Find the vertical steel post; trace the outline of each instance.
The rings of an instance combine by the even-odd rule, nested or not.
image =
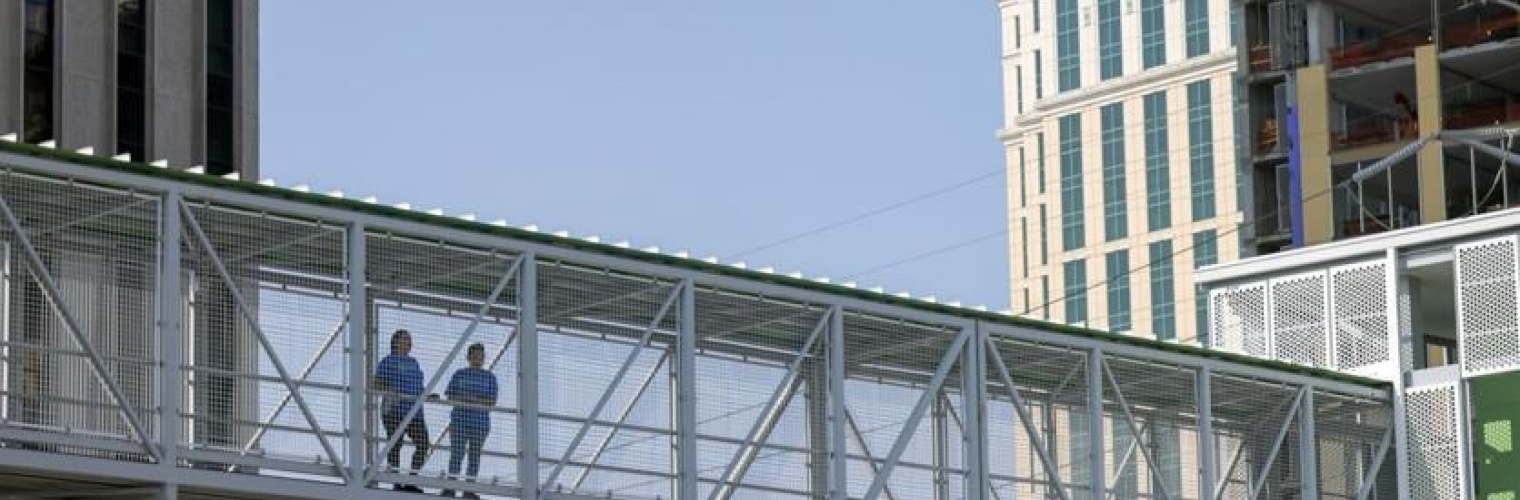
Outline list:
[[[349,431],[347,446],[347,458],[350,471],[350,488],[364,488],[368,464],[367,449],[370,436],[376,435],[368,425],[369,359],[368,355],[369,303],[367,284],[367,261],[366,232],[364,224],[355,222],[347,227],[347,281],[348,297],[347,350],[348,378],[349,382],[346,421]]]
[[[1300,408],[1299,419],[1300,429],[1299,458],[1300,498],[1312,499],[1319,498],[1318,487],[1319,475],[1317,437],[1315,417],[1316,410],[1315,403],[1315,390],[1313,386],[1306,386],[1303,394],[1303,403]]]
[[[1400,276],[1402,268],[1397,248],[1388,248],[1386,252],[1386,311],[1390,367],[1384,372],[1392,380],[1393,424],[1393,444],[1396,480],[1397,498],[1409,498],[1409,442],[1407,438],[1407,422],[1405,418],[1405,366],[1412,366],[1411,360],[1405,359],[1404,338],[1413,332],[1406,331],[1404,318],[1412,317],[1413,311],[1405,309],[1403,298],[1408,290],[1408,280]]]
[[[158,443],[161,464],[172,469],[178,466],[177,450],[182,427],[180,416],[184,385],[181,379],[181,368],[183,360],[182,345],[181,257],[182,229],[179,209],[180,193],[170,190],[159,201],[159,268],[158,272],[159,360],[159,410]],[[165,487],[166,491],[174,488]]]
[[[947,402],[945,397],[936,397],[931,412],[932,441],[931,445],[932,449],[931,465],[932,469],[932,492],[931,499],[936,500],[949,500],[947,469],[949,464],[948,455],[948,444],[949,426],[946,406]]]
[[[1216,456],[1217,444],[1213,430],[1212,401],[1212,387],[1211,380],[1213,376],[1212,368],[1206,364],[1198,370],[1195,386],[1198,423],[1199,447],[1198,451],[1202,497],[1212,499],[1213,493],[1218,485],[1218,462]]]
[[[985,372],[985,347],[984,334],[979,321],[967,327],[972,339],[966,345],[961,366],[962,370],[963,423],[962,436],[962,448],[964,452],[965,481],[964,492],[966,500],[985,500],[990,492],[986,465],[987,441],[984,430],[985,424],[986,383]]]
[[[1102,349],[1094,349],[1089,352],[1087,367],[1088,401],[1088,424],[1090,472],[1090,499],[1095,500],[1103,500],[1106,496],[1106,473],[1104,427],[1103,381],[1104,377],[1102,360],[1104,355]]]
[[[521,488],[520,499],[525,500],[537,500],[540,492],[539,467],[539,354],[537,327],[538,279],[536,256],[532,253],[526,253],[522,257],[518,286],[518,327],[519,335],[517,376],[518,380],[518,443],[519,456],[517,472]]]
[[[828,498],[832,500],[847,500],[847,447],[846,442],[848,417],[845,396],[845,376],[846,372],[845,353],[844,311],[840,306],[834,306],[830,313],[829,337],[826,345],[827,351],[828,403],[829,407],[828,421],[829,429],[829,480],[830,488]]]
[[[684,500],[697,498],[697,492],[696,427],[698,423],[696,417],[695,352],[696,348],[695,301],[695,289],[693,281],[688,279],[682,283],[677,341],[676,370],[677,395],[676,402],[676,447],[677,481],[675,498]]]

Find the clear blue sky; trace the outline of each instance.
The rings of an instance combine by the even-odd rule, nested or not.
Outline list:
[[[473,1],[278,0],[261,2],[262,167],[265,177],[399,202],[558,230],[723,257],[837,220],[1000,169],[1004,158],[995,134],[1001,115],[997,9],[993,0],[638,0]],[[1006,236],[987,236],[1004,229],[1005,187],[999,174],[961,189],[822,234],[746,256],[749,264],[839,278],[983,236],[978,243],[861,277],[861,284],[1007,308]]]

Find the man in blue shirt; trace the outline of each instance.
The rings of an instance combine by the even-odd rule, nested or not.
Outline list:
[[[390,342],[391,353],[379,362],[373,381],[374,390],[384,394],[382,405],[382,421],[388,436],[394,436],[398,431],[403,432],[415,448],[411,462],[413,474],[424,466],[430,444],[423,411],[419,411],[403,431],[397,428],[424,391],[424,376],[416,360],[409,355],[412,345],[410,333],[404,329],[395,331]],[[397,439],[396,445],[387,450],[387,460],[391,468],[399,467],[402,440]],[[422,493],[421,489],[413,485],[395,484],[394,490]]]
[[[472,480],[477,476],[483,444],[490,430],[490,419],[489,408],[494,407],[498,397],[496,376],[484,367],[485,347],[477,342],[468,348],[467,356],[469,367],[460,369],[453,374],[446,392],[447,399],[455,405],[451,417],[451,434],[449,474],[457,478],[461,464],[467,453],[469,461],[466,477]],[[443,490],[442,495],[448,497],[454,496],[452,490]],[[480,498],[473,493],[465,492],[464,498]]]

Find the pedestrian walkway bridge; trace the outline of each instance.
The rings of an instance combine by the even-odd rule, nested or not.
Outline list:
[[[387,499],[422,498],[389,490],[397,482],[503,498],[989,500],[1194,499],[1394,498],[1390,390],[1382,383],[1349,375],[1092,331],[745,268],[353,199],[0,142],[0,309],[0,496]],[[370,373],[396,330],[410,330],[429,393],[439,393],[471,343],[482,343],[501,388],[478,479],[447,475],[450,402],[428,400],[409,416],[426,422],[434,448],[421,471],[396,470],[383,464],[390,438],[382,428]]]

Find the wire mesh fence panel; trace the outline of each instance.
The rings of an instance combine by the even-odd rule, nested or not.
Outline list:
[[[518,485],[517,368],[519,337],[518,285],[523,264],[516,253],[373,231],[365,236],[367,291],[371,302],[368,341],[371,389],[366,405],[370,454],[386,472],[437,477],[456,490],[471,491],[482,485]]]
[[[1109,380],[1105,381],[1105,413],[1109,416],[1111,437],[1106,443],[1110,486],[1109,495],[1115,499],[1168,498],[1179,500],[1203,498],[1204,489],[1198,475],[1198,413],[1195,370],[1177,366],[1134,360],[1111,354],[1105,354]],[[1126,403],[1129,415],[1125,415]]]
[[[540,476],[546,490],[623,498],[671,498],[674,484],[673,357],[679,317],[679,282],[556,261],[539,262],[538,285],[538,315],[540,382]]]
[[[1259,282],[1210,291],[1211,303],[1207,310],[1210,317],[1210,347],[1260,357],[1270,357],[1270,318],[1266,283]]]
[[[1211,379],[1213,428],[1216,442],[1220,485],[1215,485],[1213,489],[1223,500],[1270,499],[1291,499],[1300,489],[1298,465],[1298,430],[1299,388],[1283,384],[1216,374]]]
[[[148,461],[132,422],[134,417],[150,440],[157,434],[151,424],[157,411],[157,347],[155,322],[158,198],[133,192],[5,171],[0,174],[0,199],[12,215],[0,227],[0,251],[4,255],[3,314],[0,356],[3,390],[0,394],[0,417],[7,428],[48,434],[16,435],[12,446],[133,461]],[[49,434],[114,441],[97,447],[47,444]]]
[[[1066,347],[1032,343],[994,337],[991,347],[997,351],[988,355],[988,397],[992,404],[988,412],[987,429],[995,433],[999,429],[1007,429],[1006,437],[994,441],[989,433],[989,469],[996,489],[1018,498],[1060,498],[1054,484],[1061,484],[1072,500],[1089,498],[1092,494],[1089,443],[1090,430],[1087,425],[1089,386],[1087,352]],[[1014,402],[1015,388],[1029,425],[1025,425]],[[1048,464],[1039,456],[1041,446],[1050,460]]]
[[[1500,238],[1456,246],[1454,250],[1457,294],[1457,312],[1459,328],[1460,359],[1464,374],[1471,376],[1510,370],[1520,367],[1520,326],[1514,318],[1520,317],[1520,239],[1514,236]]]
[[[182,293],[187,309],[183,378],[189,394],[183,405],[189,433],[185,441],[193,450],[186,455],[197,468],[220,468],[249,473],[275,473],[334,479],[333,465],[346,463],[347,362],[335,338],[346,329],[347,293],[344,228],[334,223],[274,214],[260,210],[189,199],[183,203],[182,271],[188,275]]]
[[[1327,297],[1326,273],[1322,272],[1313,272],[1274,279],[1269,282],[1272,342],[1275,359],[1311,367],[1322,368],[1330,366],[1331,346],[1326,322],[1329,308]]]
[[[1390,311],[1387,290],[1387,266],[1383,260],[1339,267],[1330,270],[1331,302],[1336,359],[1335,366],[1338,370],[1390,377],[1394,367],[1390,366],[1388,315]]]
[[[961,332],[958,328],[921,324],[900,319],[847,312],[844,318],[845,396],[848,438],[848,489],[851,496],[865,495],[887,466],[892,451],[901,439],[906,443],[898,461],[879,487],[881,498],[930,498],[937,473],[950,466],[934,462],[939,447],[946,443],[936,441],[930,413],[940,391],[929,391],[936,372],[948,370],[944,384],[959,384],[958,352],[949,352]],[[912,425],[915,410],[920,407],[917,425]]]
[[[810,498],[824,478],[814,478],[822,472],[811,468],[813,447],[826,448],[825,421],[808,416],[823,414],[809,409],[826,408],[825,342],[827,335],[827,308],[720,289],[699,288],[695,296],[697,345],[696,384],[699,491],[702,497],[715,499]]]
[[[1315,420],[1317,447],[1317,481],[1320,498],[1331,499],[1357,500],[1363,491],[1368,491],[1367,500],[1397,499],[1396,476],[1396,462],[1390,434],[1394,416],[1391,407],[1384,402],[1346,396],[1318,390],[1315,396]],[[1389,439],[1387,449],[1383,448],[1385,439]]]

